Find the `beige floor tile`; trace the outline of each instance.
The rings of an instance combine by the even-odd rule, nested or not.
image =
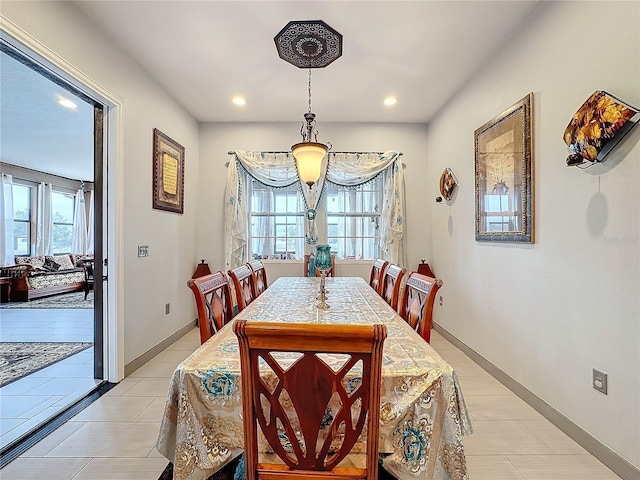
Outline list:
[[[158,397],[153,400],[151,404],[142,411],[139,415],[135,417],[134,422],[160,422],[162,419],[166,402],[165,397]]]
[[[473,455],[466,455],[469,478],[473,480],[524,480],[524,478],[517,470],[505,455],[485,455],[481,456]]]
[[[486,378],[488,377],[493,378],[490,374],[477,364],[471,360],[461,352],[444,352],[442,355],[445,360],[453,367],[458,376],[476,376]]]
[[[465,395],[465,401],[471,417],[472,422],[478,420],[543,420],[542,416],[530,406],[518,397],[514,395]]]
[[[540,420],[524,421],[522,423],[556,454],[567,455],[590,455],[587,451],[554,425],[545,419]]]
[[[89,458],[25,458],[19,457],[6,466],[0,472],[0,479],[5,480],[68,480],[74,477],[91,459]]]
[[[138,382],[130,388],[124,392],[121,396],[151,396],[153,397],[166,396],[168,392],[170,380],[169,378],[140,378]]]
[[[466,455],[474,456],[483,455],[536,454],[552,454],[551,450],[519,421],[472,421],[474,433],[463,438]]]
[[[497,380],[491,376],[486,376],[457,376],[464,396],[466,398],[471,395],[514,395],[513,393]]]
[[[164,458],[93,458],[72,480],[112,480],[116,478],[119,480],[157,480],[160,475],[168,463],[168,460]]]
[[[523,476],[527,480],[619,480],[619,477],[592,456],[578,455],[509,455],[508,458]]]
[[[190,350],[165,350],[152,359],[152,360],[167,363],[175,363],[176,366],[190,355],[196,350],[194,349]]]
[[[146,457],[155,446],[160,426],[159,422],[155,423],[103,422],[88,422],[64,440],[47,454],[45,458],[54,457],[87,457],[106,458],[110,457],[131,458],[139,458]]]
[[[114,396],[103,396],[89,406],[74,417],[71,421],[102,422],[108,421],[113,422],[130,422],[152,403],[153,397],[136,397]]]
[[[133,378],[170,378],[177,367],[177,363],[158,362],[151,360],[135,371],[129,376]]]
[[[84,425],[84,422],[66,422],[37,443],[27,451],[20,456],[22,457],[43,457],[59,444]]]
[[[122,380],[114,387],[103,395],[107,396],[121,396],[136,384],[141,381],[141,378],[126,377]]]
[[[199,329],[196,327],[182,337],[171,345],[165,350],[188,350],[193,351],[200,346]]]

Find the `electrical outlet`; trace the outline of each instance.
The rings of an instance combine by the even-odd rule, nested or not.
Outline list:
[[[442,306],[443,306],[443,296],[441,296],[443,295],[439,296],[439,305]]]
[[[165,314],[169,314],[170,312],[170,303],[167,303],[165,306]]]
[[[593,388],[597,390],[606,395],[607,395],[607,374],[599,371],[593,368],[593,377],[592,384]]]
[[[138,257],[148,257],[149,255],[149,246],[147,245],[139,245],[138,248]]]

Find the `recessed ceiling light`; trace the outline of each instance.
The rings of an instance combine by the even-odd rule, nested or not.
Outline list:
[[[398,100],[396,97],[391,97],[391,96],[385,98],[383,103],[387,106],[391,106],[396,104]]]
[[[235,105],[241,106],[246,104],[246,102],[245,98],[238,96],[237,96],[233,98],[232,101]]]
[[[56,94],[56,99],[57,103],[66,108],[72,109],[73,110],[77,110],[77,104],[72,101],[69,99],[59,94]]]

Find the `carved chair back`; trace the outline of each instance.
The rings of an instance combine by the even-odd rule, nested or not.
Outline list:
[[[256,289],[253,272],[247,263],[243,265],[228,271],[228,275],[233,281],[238,311],[239,313],[258,296]]]
[[[263,293],[267,288],[268,286],[266,270],[262,261],[260,260],[254,260],[248,263],[249,266],[253,272],[254,276],[254,282],[256,290],[256,294],[259,295]]]
[[[201,344],[205,342],[233,318],[233,307],[231,299],[229,283],[223,272],[218,272],[189,280],[187,284],[194,294],[197,308]]]
[[[406,274],[406,269],[393,264],[390,264],[385,271],[382,278],[382,284],[380,288],[380,293],[384,300],[395,310],[397,310],[400,289],[403,276]]]
[[[437,292],[443,284],[442,280],[430,277],[414,272],[408,275],[399,308],[399,315],[429,343],[432,323],[433,308]]]
[[[372,288],[379,294],[381,289],[383,276],[390,262],[378,258],[374,263],[371,270],[369,283]]]
[[[385,325],[342,325],[251,322],[237,320],[232,327],[239,340],[241,367],[245,461],[247,480],[259,478],[360,478],[377,479],[382,351],[387,332]],[[339,465],[352,451],[363,432],[366,423],[366,463],[364,468],[346,467]],[[280,463],[271,463],[258,460],[258,426]]]

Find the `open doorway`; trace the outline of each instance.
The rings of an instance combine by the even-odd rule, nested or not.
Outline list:
[[[0,51],[1,90],[0,95],[2,151],[0,161],[2,176],[2,253],[0,264],[3,279],[0,302],[0,346],[4,346],[3,371],[8,377],[2,379],[0,417],[0,450],[5,453],[104,382],[103,314],[105,305],[103,203],[105,195],[103,105],[3,40]]]

